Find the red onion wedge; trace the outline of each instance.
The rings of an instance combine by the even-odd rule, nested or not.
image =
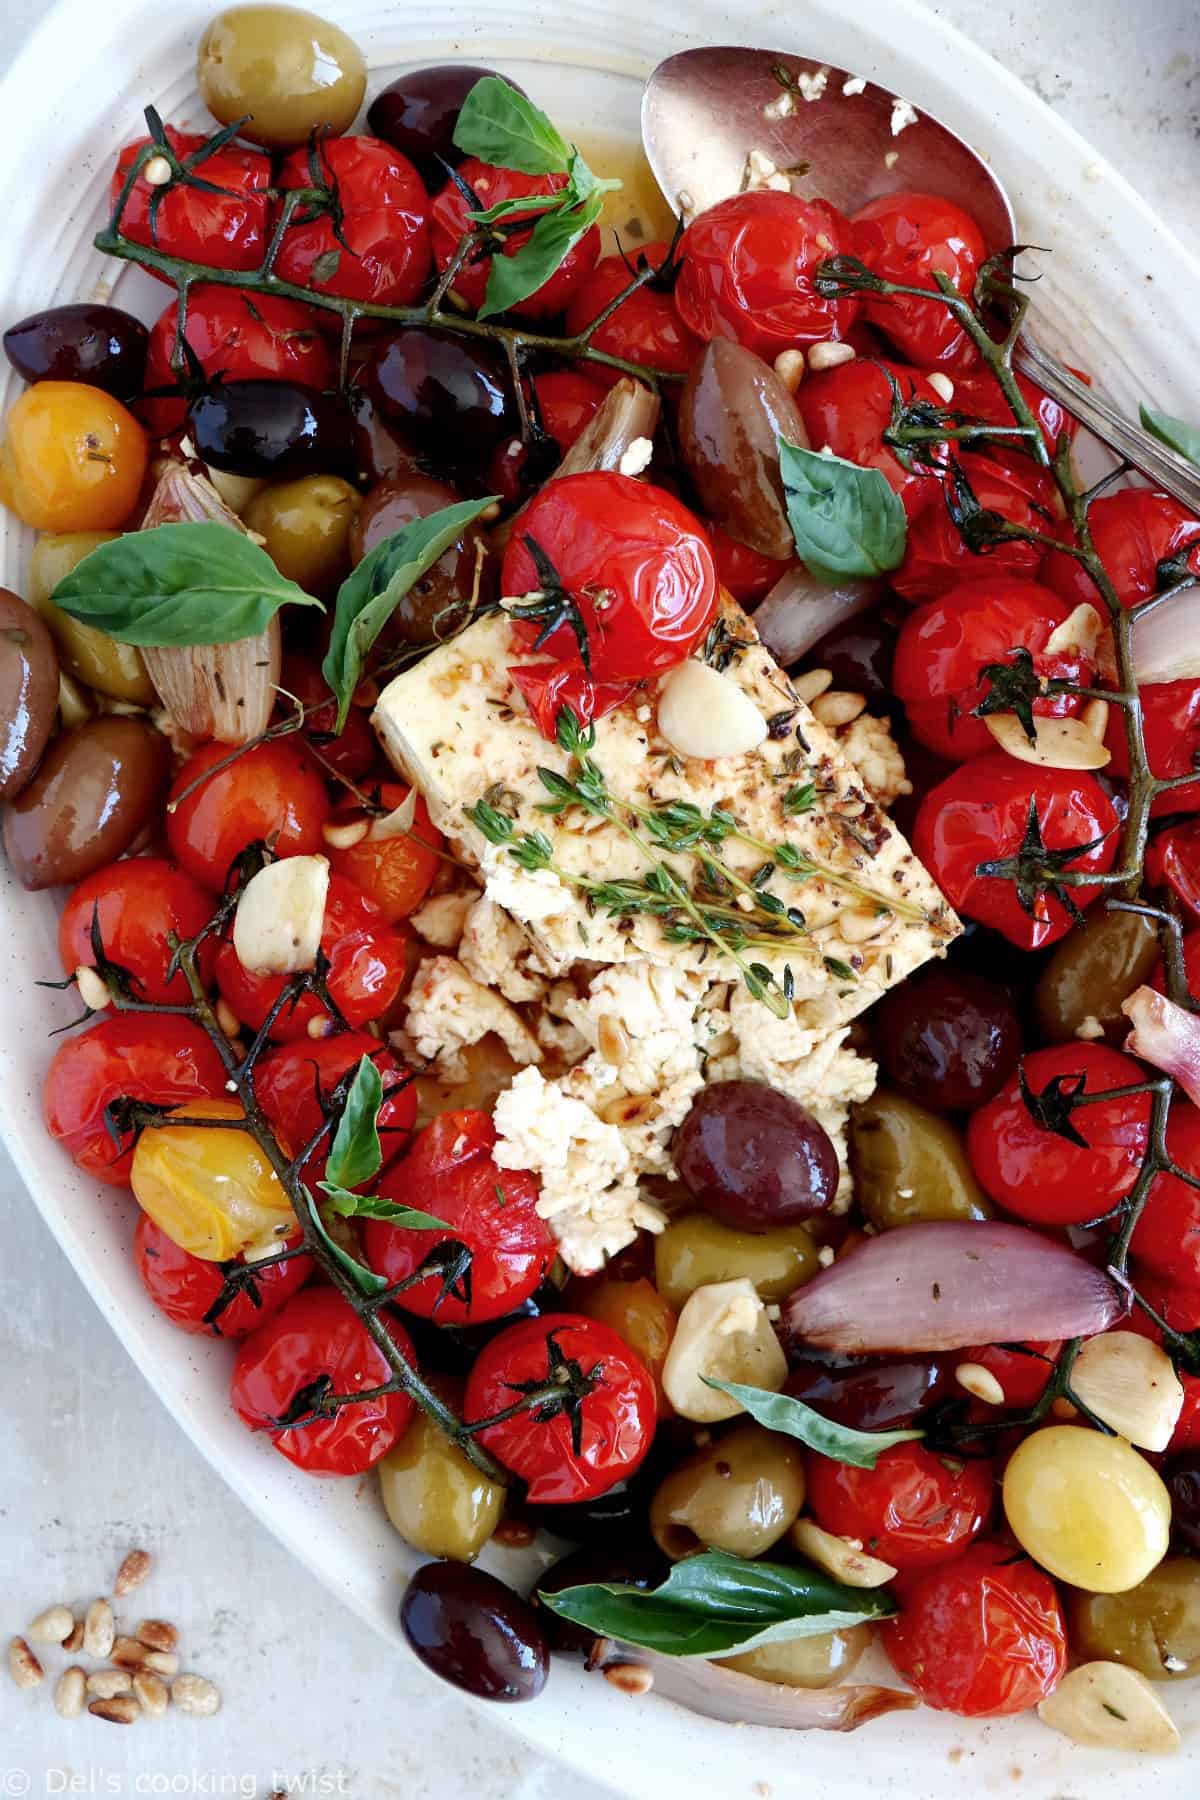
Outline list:
[[[1153,989],[1143,985],[1123,1002],[1122,1009],[1134,1027],[1122,1048],[1150,1063],[1175,1079],[1194,1104],[1200,1105],[1200,1015],[1187,1011]]]
[[[756,1678],[707,1660],[678,1658],[605,1639],[599,1641],[588,1665],[608,1672],[615,1685],[623,1685],[615,1671],[635,1667],[652,1675],[652,1692],[698,1714],[721,1722],[801,1730],[850,1731],[894,1711],[915,1709],[920,1703],[916,1695],[904,1690],[874,1685],[845,1686],[820,1689],[794,1688]]]
[[[1074,1252],[1016,1223],[920,1222],[875,1237],[795,1292],[783,1306],[784,1330],[793,1340],[840,1352],[859,1353],[956,1350],[980,1343],[1062,1339],[1094,1335],[1111,1327],[1126,1312],[1126,1302],[1110,1278]]]
[[[755,628],[780,665],[787,667],[798,661],[829,632],[870,608],[882,594],[883,585],[879,580],[847,579],[833,588],[812,576],[804,565],[798,562],[784,573],[754,611]]]

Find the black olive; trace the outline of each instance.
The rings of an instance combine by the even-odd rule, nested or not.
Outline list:
[[[449,1562],[431,1562],[418,1569],[406,1590],[400,1609],[400,1624],[414,1653],[438,1676],[480,1698],[511,1703],[536,1698],[546,1683],[550,1648],[535,1609],[496,1578],[475,1567]]]
[[[10,326],[4,333],[4,349],[14,370],[29,383],[47,379],[81,382],[102,389],[125,402],[136,396],[142,389],[149,334],[146,325],[128,313],[115,307],[89,303],[76,303],[42,310]]]
[[[252,379],[220,383],[192,401],[188,411],[188,430],[199,458],[220,470],[247,477],[289,478],[319,473],[337,473],[349,468],[353,460],[351,419],[343,399],[297,383]]]
[[[447,163],[458,163],[464,154],[453,145],[453,135],[460,111],[468,95],[478,81],[496,72],[482,67],[455,64],[430,67],[402,75],[384,88],[372,103],[367,117],[368,130],[411,158],[427,182],[440,185],[445,177]]]
[[[476,457],[512,430],[509,375],[503,358],[487,344],[450,337],[418,327],[407,327],[380,341],[364,371],[367,390],[385,420],[457,455],[467,446]]]

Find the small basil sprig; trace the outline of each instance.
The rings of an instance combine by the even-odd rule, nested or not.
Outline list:
[[[649,1591],[618,1583],[588,1583],[554,1592],[541,1590],[538,1597],[550,1611],[598,1635],[679,1657],[717,1657],[773,1643],[845,1629],[861,1622],[889,1617],[897,1610],[886,1589],[851,1589],[810,1567],[739,1558],[720,1551],[710,1550],[677,1563],[660,1586]]]
[[[382,1150],[378,1133],[378,1119],[384,1096],[382,1077],[370,1056],[364,1054],[359,1062],[340,1117],[326,1165],[326,1178],[318,1183],[329,1209],[341,1216],[376,1219],[413,1229],[450,1230],[444,1220],[378,1195],[361,1195],[351,1190],[375,1178],[382,1165]]]
[[[329,1233],[313,1195],[307,1187],[301,1187],[301,1195],[314,1229],[329,1253],[349,1277],[360,1293],[371,1299],[384,1292],[391,1285],[386,1278],[377,1274],[342,1248]]]
[[[831,1421],[794,1397],[744,1384],[702,1377],[706,1385],[727,1394],[741,1403],[753,1419],[768,1429],[793,1437],[812,1449],[832,1459],[860,1468],[873,1470],[882,1452],[898,1444],[923,1439],[924,1431],[913,1429],[892,1431],[866,1432]]]
[[[166,524],[126,534],[91,551],[56,587],[51,598],[62,611],[121,642],[144,647],[180,647],[229,643],[260,634],[283,604],[320,606],[320,602],[280,574],[270,556],[249,537],[219,522],[205,521]]]
[[[833,585],[844,578],[874,578],[898,567],[904,556],[907,532],[906,516],[901,501],[878,469],[866,468],[837,457],[810,451],[779,439],[780,463],[788,515],[798,554],[815,578]]]
[[[1144,428],[1168,447],[1195,465],[1200,466],[1200,427],[1180,418],[1150,409],[1143,403],[1139,409],[1141,422]]]

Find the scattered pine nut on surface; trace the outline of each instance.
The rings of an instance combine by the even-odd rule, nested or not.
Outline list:
[[[24,1638],[17,1636],[10,1640],[7,1653],[8,1668],[13,1681],[18,1688],[27,1689],[39,1685],[43,1678],[42,1666]]]
[[[140,1708],[136,1700],[129,1695],[120,1695],[110,1699],[95,1699],[88,1705],[88,1712],[92,1715],[109,1722],[124,1724],[133,1724],[140,1715]]]
[[[79,1716],[83,1710],[87,1686],[84,1670],[77,1665],[72,1665],[63,1671],[55,1685],[53,1698],[56,1711],[62,1718],[73,1718]]]
[[[169,1701],[169,1690],[163,1679],[158,1675],[148,1670],[140,1670],[132,1677],[132,1687],[134,1695],[145,1713],[152,1716],[160,1716],[166,1712]]]
[[[84,1620],[83,1649],[85,1654],[101,1659],[107,1658],[112,1653],[115,1635],[115,1625],[112,1607],[107,1599],[101,1598],[92,1602],[87,1609]]]
[[[87,1692],[92,1696],[99,1699],[111,1699],[123,1694],[128,1694],[132,1688],[131,1678],[125,1670],[118,1668],[109,1668],[91,1672],[86,1679]]]
[[[68,1654],[77,1654],[83,1649],[84,1633],[84,1625],[82,1620],[75,1620],[72,1630],[63,1641],[61,1648]]]
[[[198,1717],[211,1716],[220,1709],[221,1701],[220,1693],[215,1684],[204,1677],[190,1673],[184,1673],[173,1679],[170,1688],[171,1700],[178,1710],[190,1716]]]
[[[153,1560],[150,1553],[142,1549],[134,1549],[125,1556],[118,1570],[113,1589],[115,1596],[123,1597],[142,1584],[149,1574]]]
[[[179,1635],[177,1628],[171,1622],[155,1619],[146,1619],[139,1622],[134,1631],[134,1635],[137,1640],[155,1650],[162,1651],[173,1651],[178,1647]]]
[[[45,1609],[30,1622],[27,1634],[30,1642],[61,1645],[74,1630],[75,1620],[70,1608],[62,1604],[56,1604]]]

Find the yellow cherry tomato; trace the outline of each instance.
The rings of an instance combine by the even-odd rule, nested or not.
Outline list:
[[[138,501],[147,461],[147,437],[141,425],[121,403],[102,390],[80,383],[47,380],[34,384],[21,395],[8,414],[0,450],[0,501],[28,525],[55,533],[112,530],[126,522]]]
[[[1077,1426],[1053,1426],[1035,1431],[1018,1446],[1008,1464],[1003,1481],[1003,1502],[1007,1521],[1021,1547],[1051,1574],[1073,1585],[1096,1593],[1120,1593],[1141,1583],[1167,1552],[1172,1508],[1168,1491],[1155,1470],[1127,1441]]]
[[[203,1260],[219,1261],[274,1248],[296,1229],[296,1219],[280,1183],[253,1137],[243,1130],[167,1125],[145,1128],[138,1142],[131,1170],[131,1186],[142,1209],[180,1247]],[[172,1115],[234,1122],[244,1116],[237,1101],[213,1099],[187,1103]]]

